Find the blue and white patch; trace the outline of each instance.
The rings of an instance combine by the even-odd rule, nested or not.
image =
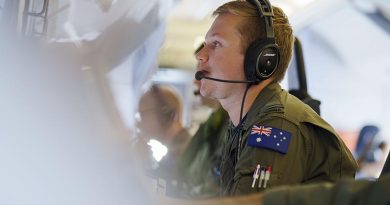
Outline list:
[[[279,152],[283,154],[286,154],[287,152],[291,137],[291,133],[280,129],[268,126],[258,125],[253,125],[250,131],[250,134],[248,138],[248,145],[254,147],[264,148],[272,150]]]

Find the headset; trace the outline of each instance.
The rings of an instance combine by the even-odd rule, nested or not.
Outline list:
[[[280,58],[280,54],[279,49],[275,42],[272,19],[273,15],[274,16],[273,12],[272,7],[268,0],[248,0],[246,1],[255,6],[259,13],[260,18],[264,19],[264,24],[266,36],[265,38],[254,40],[248,47],[245,54],[244,63],[244,71],[246,80],[229,80],[213,78],[205,76],[204,72],[200,71],[196,72],[195,77],[196,80],[207,79],[220,82],[231,83],[240,83],[257,84],[262,81],[271,77],[276,70],[279,64]],[[202,45],[194,52],[197,53],[203,48]]]
[[[247,81],[254,81],[258,83],[263,80],[268,79],[276,70],[279,64],[280,60],[280,54],[279,49],[275,42],[275,37],[274,35],[272,18],[274,15],[271,4],[268,0],[246,0],[250,3],[256,7],[259,12],[260,18],[264,19],[264,23],[266,38],[258,39],[251,43],[248,47],[245,54],[244,65],[244,70]]]

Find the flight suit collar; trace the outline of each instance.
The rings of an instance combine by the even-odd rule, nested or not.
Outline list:
[[[247,113],[246,119],[245,120],[242,125],[243,130],[247,130],[254,122],[258,120],[259,114],[261,112],[276,93],[281,92],[282,88],[279,84],[280,83],[272,82],[263,89],[257,96],[251,107]]]

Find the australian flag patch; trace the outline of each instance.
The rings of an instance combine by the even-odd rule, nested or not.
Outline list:
[[[249,137],[248,138],[248,145],[254,147],[264,148],[273,150],[279,152],[283,154],[286,154],[287,152],[291,137],[291,133],[288,132],[280,129],[268,126],[258,125],[253,125],[251,128]]]

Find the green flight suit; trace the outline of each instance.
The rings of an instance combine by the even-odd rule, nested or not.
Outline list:
[[[219,168],[221,160],[222,150],[222,146],[227,129],[229,120],[229,117],[226,111],[221,107],[220,107],[210,115],[206,122],[202,123],[192,139],[187,149],[179,160],[178,163],[178,170],[181,180],[185,185],[185,198],[199,199],[219,196],[220,189],[220,177],[219,179],[220,172]]]
[[[369,204],[382,205],[386,205],[390,204],[390,197],[389,193],[390,187],[390,174],[384,176],[377,181],[367,181],[341,180],[336,183],[323,183],[300,186],[283,186],[264,192],[262,204],[265,205],[313,205],[311,204],[320,205],[346,205],[350,204],[363,205]]]
[[[257,164],[263,167],[271,166],[272,170],[266,189],[282,185],[326,181],[335,181],[341,178],[353,178],[357,169],[357,165],[350,152],[331,126],[326,122],[308,106],[292,95],[282,89],[278,83],[272,83],[264,88],[254,101],[243,122],[241,129],[234,128],[232,125],[224,147],[221,170],[222,195],[227,196],[247,194],[264,190],[265,188],[258,188],[258,181],[252,189],[253,175]],[[255,147],[248,145],[248,138],[254,125],[262,126],[279,129],[290,133],[291,137],[288,147],[287,153],[284,154],[270,149]]]

